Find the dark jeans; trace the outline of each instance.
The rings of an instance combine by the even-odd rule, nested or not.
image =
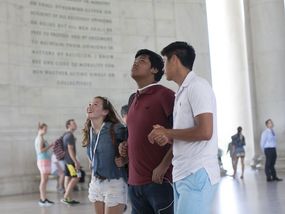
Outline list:
[[[274,166],[277,158],[276,148],[265,148],[264,152],[265,152],[266,159],[265,168],[265,173],[267,177],[267,179],[275,179],[276,177],[276,171]]]
[[[172,214],[174,213],[173,206],[173,189],[171,185],[172,184],[166,183],[160,184],[152,183],[150,184],[134,186],[130,185],[129,188],[129,194],[132,205],[132,214]]]

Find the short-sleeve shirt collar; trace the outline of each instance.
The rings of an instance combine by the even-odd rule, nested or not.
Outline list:
[[[137,90],[137,93],[142,94],[151,94],[153,93],[155,88],[154,86],[157,86],[161,84],[157,83],[152,83],[154,84],[150,84],[144,87]]]
[[[187,88],[190,84],[192,80],[196,75],[194,71],[190,71],[187,75],[182,84],[179,88],[175,95],[176,96],[177,96],[182,92],[184,88]]]

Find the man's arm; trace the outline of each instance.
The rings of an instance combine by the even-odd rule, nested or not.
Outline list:
[[[168,169],[172,162],[173,156],[173,151],[172,144],[171,146],[166,154],[162,160],[160,164],[161,165],[163,165],[164,166]]]
[[[161,137],[164,136],[171,140],[173,139],[182,140],[188,142],[200,141],[209,140],[212,138],[213,132],[213,114],[211,113],[203,113],[198,115],[194,118],[195,122],[195,126],[191,128],[183,129],[164,129],[166,128],[160,126],[156,128],[154,128],[152,132],[149,135],[149,139],[151,143],[155,143],[155,142],[162,146],[169,142],[170,141],[161,140]]]
[[[266,132],[264,131],[261,136],[260,145],[262,153],[263,151],[264,153],[264,149],[266,138]]]
[[[168,169],[171,164],[173,156],[172,144],[171,146],[158,166],[153,170],[152,179],[153,182],[156,183],[162,184],[163,182],[164,177]]]
[[[80,165],[77,159],[76,158],[75,150],[74,149],[74,145],[67,144],[69,145],[67,145],[69,156],[70,154],[70,157],[75,164],[75,168],[78,170],[80,169]]]
[[[212,138],[213,130],[213,114],[211,113],[204,113],[199,115],[198,115],[194,118],[195,122],[195,126],[193,128],[183,129],[168,129],[166,133],[166,136],[171,139],[175,139],[180,140],[191,142],[194,141],[198,141],[209,140]]]

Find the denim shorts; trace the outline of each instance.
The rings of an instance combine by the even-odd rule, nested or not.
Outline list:
[[[114,179],[108,180],[109,179],[103,180],[103,181],[93,176],[92,177],[91,182],[89,186],[89,193],[88,197],[91,202],[95,202],[97,201],[104,202],[107,207],[111,207],[116,206],[120,204],[127,204],[127,196],[128,188],[123,178],[118,179]]]
[[[210,182],[209,177],[205,169],[203,168],[196,172],[174,183],[174,214],[210,214],[211,210],[212,204],[216,190],[217,190],[218,184],[212,185]]]

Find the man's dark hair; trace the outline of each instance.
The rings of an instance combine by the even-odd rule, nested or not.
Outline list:
[[[271,122],[273,121],[271,119],[267,119],[265,122],[266,127],[270,121]]]
[[[66,128],[67,130],[68,128],[71,123],[72,122],[76,121],[74,119],[70,119],[66,121],[66,126],[65,124]]]
[[[182,65],[189,69],[191,72],[192,70],[195,59],[196,56],[194,48],[186,42],[177,41],[175,42],[174,42],[165,47],[161,52],[162,55],[167,57],[168,61],[174,55],[176,55],[180,61]]]
[[[128,114],[128,105],[125,105],[121,107],[121,116],[123,117]]]
[[[164,73],[163,69],[164,65],[164,63],[162,57],[156,53],[147,49],[141,49],[136,53],[135,58],[140,57],[138,56],[144,55],[148,56],[151,64],[151,68],[157,69],[157,71],[159,72],[155,73],[154,78],[156,82],[159,82],[161,79]]]
[[[237,129],[237,130],[239,134],[242,130],[242,127],[240,125]]]

